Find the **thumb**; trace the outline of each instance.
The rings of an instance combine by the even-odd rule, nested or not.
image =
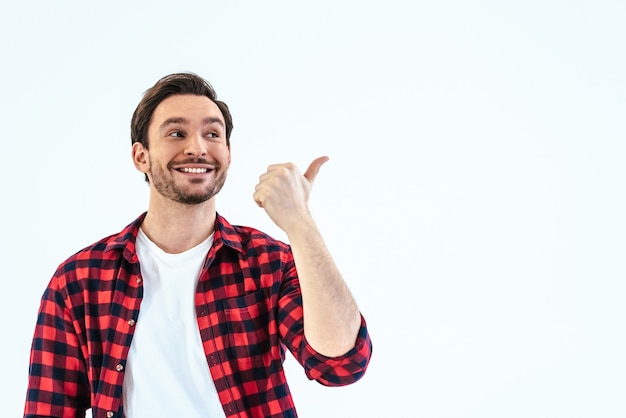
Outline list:
[[[312,184],[320,170],[321,166],[329,160],[329,157],[323,156],[315,159],[309,166],[303,176]]]

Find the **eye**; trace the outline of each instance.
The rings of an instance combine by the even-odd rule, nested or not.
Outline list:
[[[222,135],[218,132],[209,132],[205,134],[205,136],[206,138],[211,139],[213,140],[218,139],[218,140],[222,138]]]
[[[179,138],[183,138],[184,136],[182,132],[178,131],[171,131],[167,136]]]

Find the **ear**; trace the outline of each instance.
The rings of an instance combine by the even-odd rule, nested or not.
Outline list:
[[[131,150],[132,155],[133,163],[138,171],[145,173],[149,172],[150,167],[147,149],[139,142],[135,142],[132,147],[132,152]]]

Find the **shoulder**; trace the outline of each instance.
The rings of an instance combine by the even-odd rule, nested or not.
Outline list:
[[[108,276],[103,272],[110,271],[116,271],[125,260],[131,263],[138,261],[135,250],[136,235],[144,215],[143,214],[119,232],[102,238],[95,242],[81,249],[70,256],[59,265],[55,273],[54,278],[63,283],[89,277],[97,277],[102,278]]]
[[[251,250],[262,248],[266,250],[282,252],[290,252],[290,246],[284,242],[275,238],[260,230],[249,226],[239,225],[232,225],[224,218],[218,214],[216,226],[216,233],[223,242],[226,245],[239,250],[245,253]]]

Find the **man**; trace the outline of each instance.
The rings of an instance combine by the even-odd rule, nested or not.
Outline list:
[[[352,384],[365,373],[371,354],[371,343],[365,323],[310,214],[307,203],[313,182],[326,157],[316,158],[302,175],[292,163],[271,165],[261,177],[252,198],[288,236],[289,246],[249,227],[232,226],[216,212],[215,197],[223,186],[230,163],[230,137],[233,125],[228,107],[218,99],[209,83],[192,73],[166,75],[145,93],[131,120],[132,158],[136,169],[145,174],[150,190],[148,210],[119,233],[103,239],[73,255],[59,266],[43,295],[32,346],[24,417],[79,417],[90,407],[95,418],[216,417],[297,417],[282,365],[287,348],[303,367],[308,377],[328,386]]]

